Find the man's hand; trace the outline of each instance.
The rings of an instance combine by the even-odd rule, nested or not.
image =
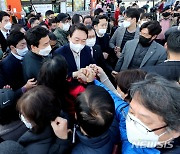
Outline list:
[[[34,78],[31,79],[29,79],[24,87],[26,90],[27,91],[31,89],[32,89],[32,88],[37,86],[37,80],[36,82]]]
[[[117,53],[121,51],[121,48],[117,46],[114,48],[115,53]]]
[[[111,73],[114,78],[118,73],[119,72],[113,71]]]
[[[109,55],[108,53],[104,52],[103,53],[104,59],[107,59]]]
[[[96,76],[100,76],[99,77],[105,74],[104,70],[100,67],[95,64],[90,64],[89,67],[93,69],[93,71],[98,75]]]

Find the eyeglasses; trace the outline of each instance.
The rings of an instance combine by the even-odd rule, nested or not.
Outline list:
[[[159,130],[168,126],[169,125],[167,125],[157,128],[150,130],[146,127],[148,126],[145,126],[139,119],[140,122],[137,121],[133,119],[133,115],[132,115],[128,112],[125,111],[125,108],[129,107],[129,105],[126,106],[121,109],[122,114],[125,118],[127,121],[131,122],[135,123],[134,124],[138,129],[140,131],[146,134],[149,132],[153,132]]]

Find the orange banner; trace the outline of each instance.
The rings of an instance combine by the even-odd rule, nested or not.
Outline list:
[[[22,12],[21,0],[6,0],[7,8],[13,11],[16,17],[17,16],[19,18],[21,18],[21,10]]]

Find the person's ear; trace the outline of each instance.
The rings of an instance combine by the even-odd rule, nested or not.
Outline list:
[[[151,39],[152,42],[155,38],[156,40],[157,35],[154,35]]]
[[[94,25],[94,29],[97,30],[98,28],[98,26],[96,25]]]
[[[164,44],[164,47],[167,51],[167,42]]]
[[[12,45],[10,45],[10,49],[11,51],[15,50],[15,47]]]
[[[133,20],[133,23],[139,22],[135,20],[137,19],[135,18],[133,18],[132,22]]]
[[[31,46],[31,50],[33,51],[37,51],[38,48],[36,46],[32,45]]]

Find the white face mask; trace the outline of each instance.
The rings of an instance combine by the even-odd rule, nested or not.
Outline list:
[[[86,45],[76,44],[75,44],[70,41],[70,46],[71,50],[76,51],[74,52],[79,53],[85,46]]]
[[[50,45],[45,48],[40,50],[39,53],[41,56],[48,56],[52,49]]]
[[[127,28],[131,25],[131,22],[126,20],[124,20],[123,25],[126,29]]]
[[[123,26],[123,22],[118,22],[118,26],[121,27]]]
[[[28,122],[22,114],[20,116],[21,120],[25,125],[28,129],[32,129],[32,127],[31,123]]]
[[[70,26],[70,24],[68,23],[64,24],[63,23],[63,28],[61,28],[65,31],[68,31]]]
[[[105,34],[107,29],[99,29],[98,34],[99,32],[99,34],[104,36],[104,34]]]
[[[86,41],[86,45],[90,47],[93,47],[95,45],[96,41],[96,36],[95,38],[87,39]]]
[[[7,30],[10,30],[12,26],[13,25],[9,22],[3,27]]]
[[[168,132],[166,131],[160,135],[157,135],[153,132],[147,132],[146,128],[150,130],[150,129],[142,123],[139,119],[132,115],[133,114],[128,113],[126,121],[126,123],[127,137],[129,142],[134,145],[141,147],[153,148],[157,146],[159,138],[160,137],[166,133]],[[134,120],[131,120],[132,119]]]
[[[19,56],[24,57],[25,55],[28,51],[27,45],[24,49],[20,49],[16,48],[16,50]]]

